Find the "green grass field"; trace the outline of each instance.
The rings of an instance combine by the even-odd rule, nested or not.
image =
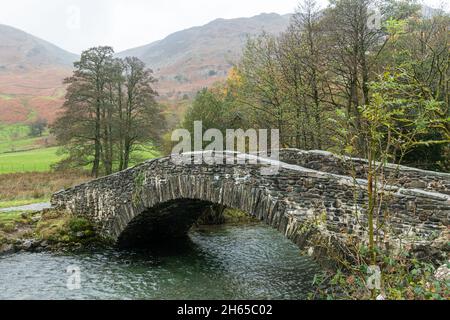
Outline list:
[[[28,136],[30,130],[29,126],[22,124],[16,124],[12,125],[0,124],[0,142],[7,142],[13,140],[22,139]]]
[[[56,155],[57,147],[43,147],[43,140],[49,136],[48,130],[44,133],[42,137],[30,137],[30,127],[25,124],[0,124],[0,174],[6,173],[27,172],[45,172],[50,170],[51,166],[62,158]]]
[[[30,137],[30,130],[29,126],[20,124],[10,125],[0,125],[0,154],[10,152],[27,151],[43,147],[44,139],[48,138],[49,134],[48,130],[44,132],[42,137]]]
[[[51,170],[51,166],[65,157],[57,154],[58,147],[52,147],[50,148],[45,148],[28,151],[9,153],[0,153],[0,174],[11,173],[36,172],[46,172]],[[130,164],[133,165],[145,160],[152,159],[159,156],[159,152],[147,151],[137,151],[134,155],[137,159]]]
[[[48,137],[48,131],[44,133],[44,137],[29,137],[30,130],[29,126],[21,124],[11,125],[0,125],[0,174],[11,173],[42,172],[47,172],[51,170],[51,166],[65,157],[57,154],[58,147],[42,147],[43,138]],[[160,156],[157,151],[152,151],[150,146],[140,148],[132,154],[132,158],[131,165],[134,165],[142,161]],[[85,168],[88,170],[91,168]]]
[[[37,138],[26,138],[18,140],[10,141],[0,141],[0,154],[9,152],[26,151],[34,149],[39,148],[39,144],[38,143],[44,138],[40,137],[35,137]]]
[[[48,136],[47,131],[44,137],[31,137],[29,136],[30,130],[29,126],[22,124],[16,124],[14,125],[0,125],[0,174],[5,173],[28,172],[45,172],[50,170],[51,165],[59,161],[61,157],[56,155],[56,147],[43,148],[40,143],[45,136]]]
[[[52,165],[62,159],[62,157],[57,155],[57,147],[53,147],[49,148],[46,148],[20,152],[10,153],[6,153],[0,154],[0,174],[5,173],[28,172],[45,172],[50,170]]]

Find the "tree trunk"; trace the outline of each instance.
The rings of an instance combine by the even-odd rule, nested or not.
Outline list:
[[[95,133],[95,146],[93,166],[92,170],[91,175],[96,178],[99,176],[100,159],[101,153],[101,135],[100,130],[101,130],[100,126],[101,118],[100,112],[99,101],[96,108],[96,112]]]

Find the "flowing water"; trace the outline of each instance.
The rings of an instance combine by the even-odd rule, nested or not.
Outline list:
[[[308,258],[300,255],[298,248],[276,231],[264,225],[258,224],[249,225],[212,227],[191,231],[190,240],[151,252],[132,252],[112,250],[79,254],[21,253],[0,257],[0,299],[299,299],[306,298],[311,289],[314,276],[319,270],[318,266]],[[67,272],[67,267],[80,269],[80,289],[68,290],[67,283],[76,284]]]

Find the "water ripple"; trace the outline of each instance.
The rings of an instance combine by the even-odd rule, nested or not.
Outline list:
[[[180,244],[174,248],[157,252],[141,252],[111,251],[73,255],[58,255],[46,253],[20,253],[0,258],[0,299],[299,299],[304,298],[311,289],[311,284],[318,267],[309,258],[301,256],[295,246],[276,231],[262,224],[245,226],[231,226],[207,228],[191,232],[190,236],[191,242]],[[81,290],[67,290],[67,274],[65,269],[69,266],[78,266],[81,270]]]

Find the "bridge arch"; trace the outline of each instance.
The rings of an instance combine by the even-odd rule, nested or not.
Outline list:
[[[218,174],[214,175],[188,175],[157,177],[146,177],[142,187],[134,197],[134,202],[132,206],[125,204],[121,210],[127,214],[116,215],[111,221],[107,229],[112,231],[111,236],[121,245],[129,247],[136,247],[145,246],[159,240],[173,239],[185,236],[188,231],[208,208],[217,205],[242,211],[285,233],[285,227],[289,222],[288,216],[281,214],[283,210],[283,204],[274,196],[252,183],[238,183],[226,173],[224,178]],[[248,176],[242,179],[252,179]]]

